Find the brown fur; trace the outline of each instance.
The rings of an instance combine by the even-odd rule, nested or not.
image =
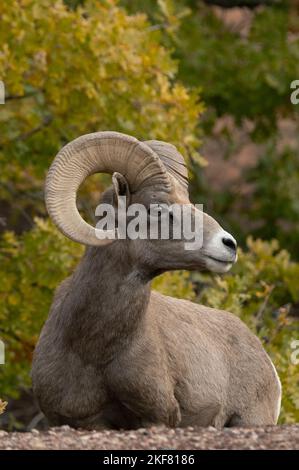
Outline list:
[[[159,422],[170,426],[209,425],[220,427],[227,425],[263,425],[276,423],[278,403],[280,399],[280,385],[272,365],[260,342],[239,319],[232,314],[159,294],[150,289],[150,280],[161,272],[174,269],[205,269],[206,243],[219,227],[216,221],[205,214],[204,247],[196,252],[186,252],[181,241],[119,240],[106,247],[89,248],[72,276],[63,282],[57,290],[51,310],[40,337],[34,356],[32,375],[34,392],[42,409],[52,424],[63,424],[90,429],[111,428],[133,428]],[[168,202],[178,199],[178,190],[168,195],[154,189],[143,194],[132,195],[132,199],[148,204],[154,193],[155,199],[167,198]],[[119,190],[120,185],[104,195],[108,199]]]

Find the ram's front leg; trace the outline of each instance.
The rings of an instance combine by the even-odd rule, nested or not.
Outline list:
[[[164,424],[171,427],[179,426],[181,419],[180,407],[174,395],[173,388],[166,375],[161,374],[150,375],[148,370],[134,370],[132,374],[127,370],[118,370],[118,367],[114,367],[112,373],[109,378],[109,386],[116,398],[118,400],[141,419],[142,423],[153,424]]]
[[[124,406],[125,406],[138,416],[139,416],[144,426],[154,424],[164,424],[170,427],[174,427],[178,426],[181,420],[181,416],[179,404],[171,391],[166,391],[164,385],[156,383],[147,388],[137,389],[132,387],[128,390],[121,389],[119,397]]]

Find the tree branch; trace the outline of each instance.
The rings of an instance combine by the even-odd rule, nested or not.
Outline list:
[[[30,137],[49,125],[52,121],[53,120],[52,116],[48,116],[44,118],[41,124],[29,131],[25,133],[19,135],[16,139],[16,140],[20,140],[23,141]]]
[[[33,135],[40,131],[46,127],[50,125],[53,120],[53,118],[52,116],[48,116],[43,119],[43,121],[39,125],[29,131],[26,132],[17,136],[13,139],[7,142],[8,143],[10,143],[14,141],[23,141],[29,138]],[[3,150],[5,145],[1,144],[3,145],[0,145],[0,150]]]
[[[24,94],[25,95],[9,95],[5,97],[5,101],[18,100],[25,99],[34,96],[38,94],[40,90],[38,91],[36,91]]]

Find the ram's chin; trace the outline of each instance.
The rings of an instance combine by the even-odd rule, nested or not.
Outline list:
[[[211,258],[207,258],[205,263],[206,265],[206,269],[212,272],[219,273],[224,273],[228,272],[231,268],[233,264],[232,262],[217,261],[217,260]]]

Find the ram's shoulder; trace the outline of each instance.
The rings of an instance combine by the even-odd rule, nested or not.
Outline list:
[[[150,308],[155,314],[162,315],[170,315],[182,320],[186,321],[188,320],[202,323],[202,325],[207,323],[211,326],[224,326],[228,329],[233,329],[237,328],[248,332],[248,327],[234,314],[224,310],[209,307],[184,299],[177,298],[164,295],[156,291],[151,291]]]
[[[225,315],[233,315],[228,312],[208,307],[189,300],[174,297],[165,295],[153,290],[151,293],[150,302],[150,306],[160,310],[179,311],[202,315],[205,315],[213,313],[221,312]]]

